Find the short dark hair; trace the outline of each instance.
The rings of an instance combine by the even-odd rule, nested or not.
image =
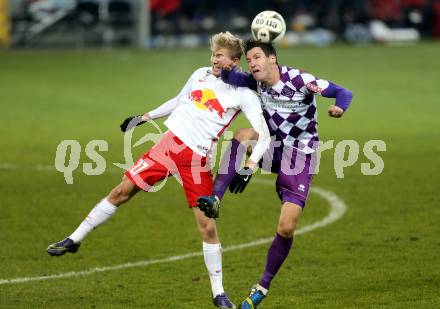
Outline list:
[[[277,55],[275,47],[270,43],[264,43],[260,41],[252,40],[253,39],[245,41],[244,46],[244,50],[245,54],[250,50],[256,47],[260,47],[266,56],[267,57],[271,55],[275,55],[273,56],[277,57]]]

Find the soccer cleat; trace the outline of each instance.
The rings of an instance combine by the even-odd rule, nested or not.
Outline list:
[[[214,298],[213,297],[213,302],[215,306],[220,308],[227,309],[231,308],[235,309],[236,307],[230,300],[227,294],[223,293],[218,295]]]
[[[219,217],[220,205],[220,201],[219,199],[215,194],[208,196],[202,196],[198,198],[197,202],[197,206],[200,210],[204,212],[205,216],[209,218],[217,218]]]
[[[249,295],[241,304],[240,308],[243,309],[255,309],[263,300],[266,296],[264,295],[262,291],[258,290],[256,286],[255,286],[253,287],[252,287]]]
[[[75,243],[72,239],[68,238],[66,238],[61,241],[50,245],[49,245],[47,249],[48,254],[52,256],[59,256],[63,255],[68,252],[73,253],[77,252],[81,243]]]

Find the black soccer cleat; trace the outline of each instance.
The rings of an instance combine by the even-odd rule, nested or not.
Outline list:
[[[217,218],[219,217],[220,205],[220,201],[218,197],[213,194],[209,196],[202,196],[198,198],[197,202],[197,206],[200,210],[204,212],[205,216],[209,218]]]
[[[76,253],[79,249],[81,242],[75,243],[72,239],[68,238],[63,239],[63,240],[53,244],[49,245],[47,249],[47,253],[52,256],[61,256],[68,252],[72,253]]]
[[[235,309],[236,307],[229,298],[227,294],[223,293],[218,295],[214,298],[213,299],[213,304],[217,307],[224,309]]]

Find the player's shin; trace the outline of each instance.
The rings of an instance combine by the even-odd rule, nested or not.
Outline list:
[[[240,169],[246,149],[247,148],[234,138],[229,145],[222,158],[220,164],[215,180],[213,189],[213,193],[221,200],[234,176],[236,171]]]
[[[82,241],[87,235],[89,233],[95,228],[109,219],[113,215],[117,208],[115,205],[112,204],[105,198],[99,202],[92,210],[85,219],[79,226],[69,237],[71,239],[76,243]]]
[[[214,244],[209,244],[203,241],[203,251],[205,264],[209,274],[211,285],[213,297],[220,294],[224,293],[224,290],[222,282],[222,264],[221,247],[220,243]]]
[[[259,282],[259,285],[267,290],[269,289],[271,282],[287,257],[290,251],[293,242],[293,238],[287,238],[283,237],[277,233],[268,251],[265,270]]]

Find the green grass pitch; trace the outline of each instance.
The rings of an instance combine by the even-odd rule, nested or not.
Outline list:
[[[98,200],[105,196],[121,177],[113,163],[123,162],[123,138],[118,126],[126,116],[139,114],[149,110],[175,95],[195,68],[210,65],[208,48],[196,50],[127,51],[12,51],[0,53],[0,245],[0,308],[211,308],[209,279],[201,256],[174,261],[74,277],[7,284],[2,280],[78,272],[90,269],[165,258],[200,251],[201,243],[191,211],[187,207],[183,192],[175,180],[171,180],[157,193],[140,193],[108,222],[90,234],[77,254],[54,259],[45,253],[47,245],[70,234]],[[270,293],[260,308],[440,308],[440,213],[438,191],[440,180],[440,102],[437,89],[440,78],[440,44],[423,43],[415,46],[337,46],[323,49],[303,48],[279,49],[279,60],[345,86],[354,92],[352,106],[342,119],[332,119],[325,114],[331,100],[318,97],[320,138],[325,141],[355,140],[360,146],[359,161],[344,170],[345,178],[337,178],[334,169],[334,150],[323,151],[320,171],[312,185],[330,191],[342,198],[348,207],[345,215],[335,223],[298,236],[293,250],[273,283]],[[223,247],[247,243],[262,238],[273,236],[279,213],[279,203],[273,186],[254,181],[242,195],[225,197],[218,227]],[[223,256],[225,288],[236,304],[246,296],[248,288],[258,280],[263,269],[268,244],[226,252]],[[79,168],[73,173],[74,183],[67,186],[62,174],[53,169],[57,145],[65,139],[77,140],[82,148]],[[104,175],[84,176],[81,164],[91,162],[83,150],[90,140],[107,140],[109,150],[101,153],[108,167]],[[387,151],[378,153],[384,160],[384,171],[378,176],[362,176],[360,164],[370,162],[361,151],[368,140],[384,140]],[[300,226],[304,227],[325,217],[330,211],[328,203],[320,196],[312,193]],[[241,115],[231,129],[249,126]],[[136,158],[148,148],[148,144],[133,149]],[[145,127],[136,131],[140,137],[153,127]],[[269,175],[259,175],[255,178],[272,179]]]

